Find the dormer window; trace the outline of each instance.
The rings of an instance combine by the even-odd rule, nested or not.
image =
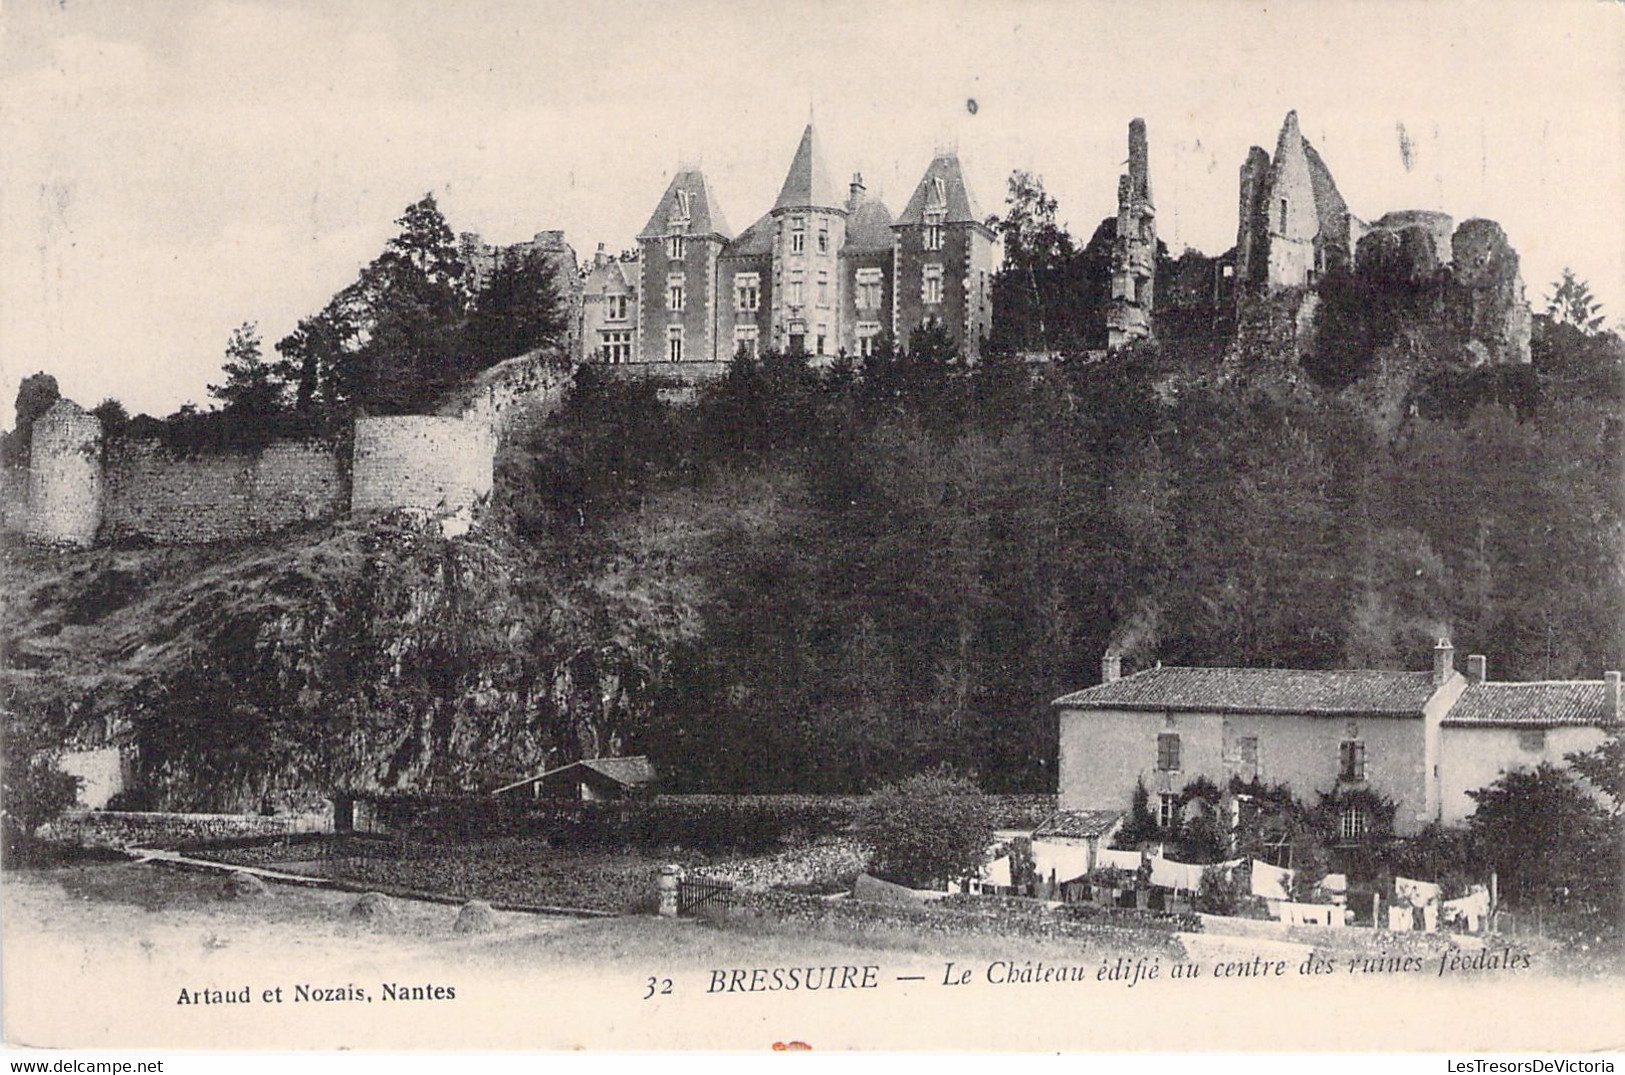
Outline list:
[[[946,188],[944,179],[939,176],[931,178],[928,199],[928,205],[933,207],[946,208]]]

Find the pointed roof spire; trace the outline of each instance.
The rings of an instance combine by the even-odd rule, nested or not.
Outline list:
[[[695,236],[716,235],[728,240],[732,235],[707,179],[696,165],[684,163],[673,177],[650,219],[639,235],[639,239],[656,238],[680,230]]]
[[[804,131],[793,160],[775,203],[774,209],[805,208],[840,208],[842,204],[837,191],[824,165],[821,147],[813,124],[809,122]]]

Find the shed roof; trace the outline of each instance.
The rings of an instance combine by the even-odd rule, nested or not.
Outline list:
[[[609,757],[578,760],[513,782],[496,789],[493,794],[504,792],[542,780],[573,769],[584,768],[613,781],[628,787],[637,787],[651,784],[656,778],[655,770],[646,755],[625,757]]]
[[[1620,716],[1608,707],[1605,682],[1599,681],[1489,682],[1471,684],[1441,722],[1445,726],[1494,726],[1539,728],[1565,726],[1608,726],[1618,722]]]
[[[1034,838],[1051,837],[1094,838],[1106,834],[1125,816],[1122,811],[1106,810],[1061,810],[1052,815],[1036,828],[1032,834]]]
[[[1062,708],[1274,714],[1352,715],[1418,717],[1435,689],[1432,673],[1365,670],[1322,671],[1258,668],[1157,667],[1064,696],[1052,703]]]

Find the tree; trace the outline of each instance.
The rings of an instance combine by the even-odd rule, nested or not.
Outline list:
[[[226,348],[226,360],[222,368],[227,377],[222,385],[208,385],[209,393],[222,402],[226,411],[236,416],[248,419],[261,419],[271,416],[282,408],[283,389],[272,368],[261,356],[261,342],[254,322],[245,322],[233,331]]]
[[[1560,279],[1553,285],[1553,292],[1548,298],[1547,314],[1559,323],[1570,324],[1589,334],[1600,330],[1604,321],[1601,304],[1597,302],[1591,292],[1589,283],[1577,277],[1570,268],[1564,266]]]
[[[15,420],[14,429],[6,438],[5,462],[19,465],[26,464],[30,457],[32,430],[35,421],[61,398],[57,380],[47,373],[40,372],[21,379],[14,407]]]
[[[1471,831],[1482,843],[1509,899],[1551,906],[1566,906],[1592,913],[1611,902],[1613,870],[1617,869],[1617,856],[1609,840],[1608,816],[1567,771],[1544,762],[1536,768],[1510,771],[1486,787],[1466,793],[1478,804],[1468,823]]]
[[[1077,250],[1071,236],[1056,220],[1058,202],[1044,190],[1042,178],[1024,170],[1015,170],[1009,178],[1005,216],[991,218],[988,223],[1001,236],[1005,261],[995,280],[995,289],[1005,301],[995,303],[994,337],[1002,349],[1048,349],[1062,342],[1054,336],[1054,320],[1064,309],[1066,280]]]
[[[0,775],[0,800],[3,804],[4,840],[8,849],[31,842],[40,827],[59,816],[75,802],[81,782],[79,777],[62,772],[58,767],[53,745],[39,728],[26,726],[11,713],[5,713],[5,735],[0,741],[4,754]]]
[[[482,369],[559,339],[568,330],[568,319],[553,260],[543,252],[527,248],[518,256],[501,258],[486,287],[474,299],[466,334],[469,365]]]
[[[993,840],[992,813],[976,784],[943,768],[888,785],[871,795],[859,820],[859,837],[870,849],[870,869],[878,876],[898,883],[919,886],[975,876],[985,863],[987,850]]]
[[[105,436],[118,438],[126,431],[131,419],[124,405],[117,398],[108,397],[90,411],[101,423]]]

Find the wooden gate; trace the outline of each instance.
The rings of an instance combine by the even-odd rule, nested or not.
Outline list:
[[[705,913],[714,914],[727,912],[736,906],[733,883],[729,882],[697,878],[682,878],[678,885],[678,912],[680,916],[693,916]]]

